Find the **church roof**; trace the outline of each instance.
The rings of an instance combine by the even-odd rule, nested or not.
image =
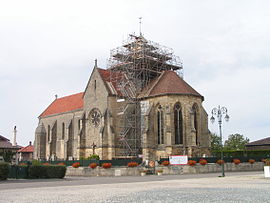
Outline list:
[[[172,94],[191,95],[200,97],[204,97],[201,95],[186,82],[173,71],[163,71],[161,75],[152,81],[145,89],[140,96],[141,97],[150,97],[164,95],[168,94]]]
[[[75,110],[82,109],[83,107],[83,92],[82,92],[80,93],[79,93],[67,96],[60,98],[55,99],[39,117],[43,117],[56,114],[63,113]]]
[[[106,87],[110,94],[115,95],[122,96],[122,94],[120,90],[117,86],[117,80],[121,77],[123,77],[123,74],[121,72],[117,71],[113,71],[113,72],[109,70],[98,68],[97,67],[98,72],[99,72],[101,77],[104,82]]]
[[[270,137],[269,137],[262,139],[248,143],[248,144],[245,145],[247,146],[251,146],[266,145],[270,145]]]
[[[203,96],[201,95],[188,84],[173,71],[163,71],[161,75],[154,79],[145,88],[139,96],[139,98],[151,97],[172,94],[190,95],[197,96],[203,98]],[[73,94],[74,95],[66,96],[61,98],[55,99],[39,117],[44,117],[48,116],[67,112],[77,110],[83,108],[83,98],[84,92]],[[97,68],[98,71],[108,91],[112,95],[123,96],[120,90],[117,86],[117,79],[123,77],[123,73]]]

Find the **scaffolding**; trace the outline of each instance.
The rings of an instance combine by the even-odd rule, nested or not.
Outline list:
[[[148,84],[162,73],[162,71],[170,70],[177,71],[182,70],[182,64],[179,58],[173,54],[173,50],[164,46],[162,46],[157,43],[147,40],[140,34],[139,36],[133,35],[129,35],[128,39],[124,42],[122,46],[112,50],[108,62],[108,69],[110,72],[110,82],[115,87],[120,108],[117,109],[118,121],[116,132],[118,132],[117,139],[118,143],[117,148],[119,149],[116,154],[118,156],[138,156],[141,152],[141,138],[143,130],[142,115],[139,96],[142,91],[147,88]]]

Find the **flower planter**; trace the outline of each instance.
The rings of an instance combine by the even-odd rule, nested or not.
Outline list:
[[[140,176],[145,176],[147,174],[144,172],[139,173],[142,175]]]
[[[270,166],[264,166],[264,175],[266,178],[270,178]]]

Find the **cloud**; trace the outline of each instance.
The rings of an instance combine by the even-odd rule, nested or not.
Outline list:
[[[20,1],[6,1],[0,6],[0,88],[1,100],[0,134],[10,138],[14,124],[18,126],[18,143],[24,145],[34,138],[34,132],[38,122],[37,117],[53,100],[55,94],[62,96],[83,91],[94,64],[96,57],[100,67],[106,68],[110,50],[121,45],[127,34],[138,31],[138,17],[142,16],[142,30],[147,39],[160,43],[174,49],[176,55],[180,56],[184,63],[184,78],[196,89],[206,97],[204,104],[208,113],[218,104],[226,106],[229,110],[231,121],[224,124],[224,137],[236,132],[244,134],[253,140],[269,136],[269,117],[267,111],[269,104],[269,86],[270,50],[269,1],[187,1],[130,1],[119,0],[115,1]],[[209,125],[210,129],[214,131],[216,126]]]

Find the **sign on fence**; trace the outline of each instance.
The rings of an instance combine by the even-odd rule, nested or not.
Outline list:
[[[169,159],[170,165],[186,165],[188,162],[188,156],[186,155],[171,155],[173,156],[169,156]]]

